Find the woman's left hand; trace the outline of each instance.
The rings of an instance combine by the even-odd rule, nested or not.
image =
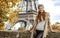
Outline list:
[[[54,30],[49,30],[52,32],[54,32]]]

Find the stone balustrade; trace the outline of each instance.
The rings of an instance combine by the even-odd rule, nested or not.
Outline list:
[[[0,31],[0,38],[31,38],[31,32],[27,31]]]

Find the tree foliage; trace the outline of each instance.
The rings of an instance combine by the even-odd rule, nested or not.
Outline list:
[[[8,20],[8,19],[12,19],[10,20],[16,22],[14,21],[18,20],[17,13],[18,15],[18,10],[14,10],[14,11],[10,8],[12,8],[17,5],[16,4],[16,3],[21,1],[23,0],[0,0],[0,25],[4,22]],[[6,15],[10,14],[9,15],[9,16]],[[15,18],[16,18],[16,19],[15,20]]]

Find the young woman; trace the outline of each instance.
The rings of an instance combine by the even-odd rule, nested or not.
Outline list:
[[[44,7],[42,4],[39,4],[38,7],[38,14],[36,18],[36,33],[37,33],[35,37],[36,38],[42,38],[43,34],[46,21],[47,18],[46,17],[47,13],[45,12]],[[47,22],[48,20],[48,24],[50,28],[52,27],[49,25],[50,23],[48,18]],[[52,30],[53,29],[51,29],[51,30]]]

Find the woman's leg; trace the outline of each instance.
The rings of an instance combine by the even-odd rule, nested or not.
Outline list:
[[[37,37],[38,38],[43,38],[43,31],[40,31],[40,32]]]
[[[39,30],[36,30],[35,34],[34,32],[34,38],[38,38],[36,37],[38,36],[40,31]]]
[[[36,34],[34,38],[42,38],[43,36],[43,31],[39,30],[36,30]]]

